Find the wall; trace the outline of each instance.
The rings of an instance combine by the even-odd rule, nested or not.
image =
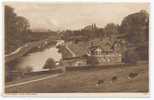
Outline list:
[[[122,61],[122,55],[118,53],[111,53],[109,54],[99,55],[95,55],[96,59],[98,60],[99,64],[108,64],[121,63]]]

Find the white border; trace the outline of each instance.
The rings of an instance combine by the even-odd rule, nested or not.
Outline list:
[[[11,97],[18,96],[22,97],[22,96],[26,97],[24,96],[37,97],[35,96],[49,97],[58,97],[56,96],[63,97],[67,97],[65,96],[70,97],[137,97],[135,98],[139,97],[141,98],[142,97],[148,97],[151,95],[148,93],[8,93],[10,94],[5,94],[2,96],[7,96]]]
[[[116,1],[112,0],[53,0],[55,1],[47,0],[26,0],[28,1],[20,0],[5,0],[5,2],[9,1],[13,2],[11,1],[29,2],[37,2],[41,3],[46,2],[56,3],[63,2],[69,3],[72,2],[70,3],[79,2],[88,2],[92,3],[96,2],[101,3],[111,3],[109,2],[118,3],[138,3],[151,2],[151,10],[152,9],[150,13],[150,43],[149,41],[150,47],[150,60],[149,58],[150,64],[149,63],[150,69],[149,67],[150,73],[149,71],[150,75],[150,94],[146,94],[146,97],[150,95],[150,97],[154,97],[153,96],[152,94],[154,93],[153,90],[154,90],[152,84],[153,83],[154,83],[152,79],[153,75],[152,70],[154,70],[154,65],[152,68],[153,62],[152,64],[152,59],[154,59],[152,56],[153,55],[151,51],[154,51],[154,44],[153,46],[154,40],[154,34],[151,33],[154,32],[153,28],[151,27],[154,26],[154,22],[153,24],[154,18],[153,20],[154,15],[152,14],[154,14],[152,5],[153,4],[152,2],[153,1],[147,0],[120,0]],[[139,97],[145,97],[145,95],[141,95],[139,92],[138,96],[136,96],[136,92],[135,94],[133,93],[128,93],[127,95],[127,93],[124,95],[120,93],[106,93],[108,94],[104,93],[102,94],[96,93],[98,94],[94,93],[81,93],[81,95],[76,94],[72,93],[58,93],[58,95],[57,93],[53,93],[53,94],[43,94],[43,95],[41,94],[41,96],[45,97],[49,97],[49,96],[50,95],[50,97],[55,97],[55,96],[58,97],[58,96],[63,97],[68,97],[66,96],[73,97],[75,96],[80,97],[133,97],[131,96]],[[4,41],[4,36],[3,32],[4,30],[3,23],[3,19],[2,15],[3,17],[2,1],[0,1],[1,3],[1,13],[0,17],[2,17],[1,20],[2,21],[0,25],[2,26],[0,27],[2,31],[0,37],[1,43],[0,50],[1,48],[0,53],[2,55],[3,55],[2,57],[1,55],[0,59],[1,63],[0,61],[0,67],[2,68],[3,66],[3,57],[4,57],[3,52],[4,54],[4,43],[3,45]],[[5,92],[3,90],[2,92],[3,88],[2,84],[0,84],[0,90],[2,91],[1,93]],[[0,80],[3,80],[3,76],[1,74]],[[27,97],[26,93],[21,96]],[[34,94],[30,95],[27,96],[36,96],[35,94],[33,95]],[[15,98],[12,100],[18,99],[22,99],[20,98]],[[1,68],[1,73],[3,73],[3,68],[2,70]],[[6,99],[13,99],[9,97],[9,98]],[[38,95],[40,96],[39,94],[37,94],[38,97]],[[2,98],[0,98],[0,99],[4,99]],[[142,98],[137,98],[140,99]],[[56,96],[55,94],[57,94]],[[38,98],[35,99],[37,99],[38,100]],[[122,98],[121,100],[123,100]],[[94,94],[96,95],[93,95]],[[41,99],[40,97],[39,100],[40,98]]]

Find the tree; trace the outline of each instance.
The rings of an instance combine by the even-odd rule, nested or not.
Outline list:
[[[48,58],[43,68],[46,69],[51,69],[55,67],[56,65],[55,61],[51,58]]]
[[[29,23],[27,19],[23,17],[19,16],[18,17],[16,13],[15,13],[13,8],[7,5],[5,7],[5,18],[4,16],[5,22],[5,53],[7,54],[12,52],[17,49],[17,48],[25,43],[24,41],[26,41],[24,40],[28,38],[26,37],[23,38],[24,33],[26,33],[28,31],[30,26],[29,27]],[[25,36],[27,36],[26,34]]]
[[[94,66],[95,65],[99,64],[99,62],[97,58],[93,56],[88,56],[87,59],[87,64]]]
[[[16,18],[16,22],[17,32],[20,33],[24,33],[28,31],[29,31],[30,27],[30,25],[27,19],[21,16],[17,16]]]
[[[17,38],[20,43],[21,41],[21,45],[31,40],[31,38],[35,38],[33,37],[32,36],[32,35],[30,31],[30,25],[27,19],[21,16],[17,16],[16,19],[16,28],[18,36],[15,38]]]
[[[6,5],[4,9],[5,10],[4,14],[5,12],[5,17],[4,15],[5,19],[4,17],[5,23],[5,53],[7,53],[11,51],[11,50],[16,48],[15,47],[13,44],[12,46],[13,42],[12,44],[12,39],[16,38],[15,37],[15,35],[11,35],[16,32],[16,19],[15,21],[16,17],[16,12],[15,14],[14,9],[9,6]]]
[[[131,14],[125,17],[122,22],[120,29],[121,33],[125,34],[126,35],[126,39],[129,43],[142,44],[144,43],[142,42],[147,42],[148,40],[149,22],[149,16],[147,12],[143,10],[140,10],[142,11],[132,14]]]
[[[5,15],[4,18],[5,16],[5,32],[7,33],[11,33],[13,30],[16,31],[15,28],[16,30],[15,26],[16,27],[15,23],[16,25],[16,19],[15,21],[16,17],[16,13],[15,13],[13,8],[9,6],[6,5],[5,8],[5,13],[4,11]],[[6,33],[6,35],[7,35],[7,34]]]
[[[138,55],[134,49],[135,48],[130,48],[126,50],[123,55],[122,60],[124,63],[136,64],[140,56]]]
[[[125,17],[122,22],[120,28],[120,33],[124,34],[124,39],[126,40],[127,44],[133,44],[136,49],[134,49],[139,56],[140,54],[140,59],[144,59],[144,60],[146,59],[147,61],[148,57],[148,45],[149,37],[148,39],[149,33],[149,15],[146,11],[142,10],[141,11],[133,14],[131,14]],[[130,48],[129,46],[128,48]],[[141,57],[142,56],[144,57]]]
[[[106,37],[107,36],[115,35],[119,33],[119,25],[117,25],[113,23],[110,23],[106,25],[104,29]]]

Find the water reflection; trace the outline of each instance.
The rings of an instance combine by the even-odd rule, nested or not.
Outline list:
[[[43,67],[43,66],[48,58],[52,58],[56,61],[59,61],[62,57],[61,53],[59,53],[57,48],[55,47],[57,46],[53,46],[53,47],[46,49],[42,51],[29,54],[26,56],[22,57],[20,63],[17,64],[17,67],[20,68],[32,67],[33,71],[38,71],[42,69]]]

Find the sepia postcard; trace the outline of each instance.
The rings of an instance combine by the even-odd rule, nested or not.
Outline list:
[[[144,97],[149,95],[149,27],[150,5],[149,3],[79,3],[54,3],[22,2],[6,2],[3,4],[4,10],[4,41],[5,45],[4,58],[4,95],[7,96],[66,96],[66,95],[73,96],[96,96],[94,97],[107,96],[111,97],[114,96],[123,96]]]

